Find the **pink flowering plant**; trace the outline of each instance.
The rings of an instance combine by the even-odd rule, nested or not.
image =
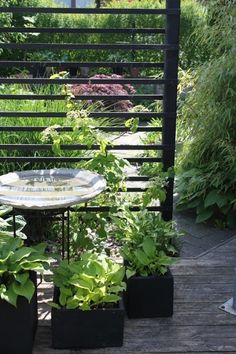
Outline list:
[[[128,84],[117,84],[119,83],[113,84],[89,83],[86,84],[73,85],[71,89],[73,95],[103,95],[105,100],[106,98],[106,103],[105,107],[116,110],[121,111],[127,111],[133,107],[133,103],[129,100],[123,100],[115,101],[111,99],[107,98],[107,96],[111,96],[116,95],[120,96],[127,95],[133,95],[136,91],[132,85]],[[109,75],[100,74],[102,75],[96,75],[90,78],[93,79],[120,79],[123,77],[115,74]]]

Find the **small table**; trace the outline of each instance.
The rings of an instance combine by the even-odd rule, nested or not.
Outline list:
[[[102,192],[106,186],[106,182],[104,178],[96,173],[85,170],[60,168],[58,169],[36,170],[16,172],[10,173],[0,176],[0,203],[13,206],[14,236],[16,235],[15,222],[16,211],[28,219],[29,237],[32,236],[33,222],[34,217],[41,226],[42,221],[42,217],[50,213],[52,215],[63,215],[62,222],[62,256],[64,259],[65,246],[64,228],[65,218],[67,221],[67,256],[69,260],[69,207],[73,205],[86,202],[92,199]],[[64,216],[67,211],[67,217]]]

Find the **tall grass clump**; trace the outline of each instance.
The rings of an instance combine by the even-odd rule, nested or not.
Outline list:
[[[178,189],[180,196],[178,207],[182,209],[195,209],[197,216],[197,222],[203,222],[212,218],[221,226],[235,226],[236,222],[236,103],[236,72],[235,68],[236,40],[235,28],[236,18],[235,0],[217,0],[208,2],[209,30],[202,39],[203,43],[211,50],[211,60],[199,68],[197,73],[194,87],[184,105],[182,113],[183,119],[191,124],[190,141],[185,148],[182,156],[181,171],[178,183]]]

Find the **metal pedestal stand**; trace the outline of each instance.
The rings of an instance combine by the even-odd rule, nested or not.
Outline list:
[[[42,210],[35,210],[27,209],[13,208],[13,233],[16,238],[16,215],[22,215],[25,219],[27,224],[24,229],[24,233],[27,235],[26,245],[35,244],[46,240],[44,230],[47,225],[47,221],[57,221],[61,223],[61,241],[60,239],[61,247],[61,251],[62,259],[65,259],[65,254],[68,262],[70,258],[70,211],[69,207],[65,208]]]
[[[233,289],[233,297],[220,306],[219,308],[224,311],[236,316],[236,267],[235,270],[235,275]]]

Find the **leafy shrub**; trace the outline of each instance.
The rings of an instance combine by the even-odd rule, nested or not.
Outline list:
[[[33,27],[36,23],[37,15],[31,16],[21,14],[2,13],[0,16],[0,27]],[[6,7],[18,7],[53,6],[58,6],[57,3],[52,0],[1,0],[1,6]],[[13,43],[29,42],[34,39],[34,35],[25,33],[19,33],[5,33],[1,34],[1,41],[5,43]],[[13,56],[15,60],[23,60],[25,57],[25,52],[17,49],[12,50],[4,49],[5,50],[0,49],[0,60],[12,60]],[[12,71],[5,68],[2,74],[6,75],[8,72]]]
[[[81,84],[72,86],[71,90],[74,95],[103,95],[106,100],[106,96],[115,95],[124,95],[133,94],[136,92],[133,86],[129,84],[95,84],[90,83],[86,84]],[[127,100],[122,100],[115,102],[111,100],[108,104],[108,109],[113,108],[114,110],[125,111],[129,110],[133,105],[131,101]],[[119,79],[123,76],[112,74],[114,75],[96,75],[90,78],[92,79]]]
[[[85,14],[75,14],[71,15],[63,14],[36,14],[33,16],[23,16],[20,14],[14,14],[14,16],[7,14],[0,14],[0,21],[4,23],[2,25],[46,27],[72,27],[76,28],[103,27],[108,28],[131,27],[138,27],[142,28],[155,27],[153,28],[163,27],[164,23],[164,16],[149,15],[149,14],[136,16],[131,14],[114,15],[114,14],[101,15]],[[181,67],[188,68],[203,62],[208,56],[208,52],[204,44],[198,40],[197,32],[202,32],[206,25],[207,18],[203,6],[194,0],[183,0],[182,7],[180,39],[180,63]],[[93,61],[109,61],[114,55],[114,51],[104,50],[94,51],[96,50],[79,50],[33,51],[27,52],[16,50],[6,51],[5,49],[1,56],[2,59],[10,58],[14,54],[14,58],[36,60],[62,60]],[[5,41],[12,42],[24,42],[79,43],[109,43],[111,39],[108,34],[79,34],[81,35],[56,33],[26,34],[14,33],[5,35]],[[136,50],[134,51],[120,50],[118,54],[122,61],[163,61],[163,54],[157,51],[148,51]],[[164,36],[159,34],[155,35],[129,34],[126,35],[117,33],[112,35],[112,42],[135,43],[147,43],[151,44],[164,42]],[[45,6],[56,7],[61,5],[52,0],[42,0],[38,1],[32,0],[5,0],[6,6]],[[113,0],[106,6],[115,7],[129,7],[140,8],[140,0],[129,1],[127,0],[123,1]],[[162,0],[142,0],[142,8],[163,8],[166,2]],[[154,74],[154,71],[149,69],[143,69],[143,74]]]
[[[121,243],[121,254],[128,265],[127,275],[131,276],[135,274],[145,276],[156,274],[164,274],[167,272],[167,268],[173,263],[173,256],[177,251],[173,243],[179,236],[178,232],[176,231],[172,222],[167,222],[161,219],[161,215],[142,210],[136,213],[132,213],[129,209],[123,209],[125,210],[114,215],[112,219],[115,226],[114,231],[115,236]]]
[[[11,215],[8,214],[12,211],[12,207],[8,207],[8,206],[3,205],[1,206],[0,207],[0,244],[3,243],[8,240],[8,238],[13,236],[13,219]],[[26,224],[26,222],[22,215],[15,215],[15,220],[16,236],[25,240],[26,236],[22,231]]]
[[[22,239],[18,238],[8,237],[9,238],[0,244],[0,298],[8,302],[14,306],[16,306],[18,296],[23,296],[30,302],[35,290],[34,284],[30,278],[30,271],[36,271],[42,273],[49,265],[48,257],[43,254],[47,245],[41,244],[31,247],[24,247]]]
[[[191,141],[185,148],[182,158],[182,173],[179,177],[178,188],[180,196],[178,207],[182,209],[194,209],[197,213],[197,222],[203,222],[211,218],[226,226],[234,226],[236,218],[236,150],[235,146],[236,136],[236,122],[235,118],[236,112],[235,104],[236,98],[235,47],[236,40],[234,27],[235,17],[234,1],[225,1],[221,8],[222,1],[211,2],[214,19],[212,26],[209,45],[212,51],[212,38],[214,38],[213,44],[215,56],[211,61],[200,68],[198,74],[194,88],[185,103],[182,113],[185,120],[191,123]]]
[[[209,53],[206,49],[205,45],[199,40],[199,35],[207,25],[207,14],[203,5],[194,0],[183,0],[181,4],[180,33],[180,66],[185,69],[201,64],[209,57]],[[112,15],[108,16],[104,23],[109,23],[109,27],[114,27],[113,25],[120,21],[118,24],[124,27],[152,28],[164,27],[164,23],[165,17],[147,14],[143,15],[122,15],[116,16]],[[143,0],[141,5],[140,0],[135,0],[131,1],[127,0],[122,1],[116,0],[111,0],[107,6],[117,8],[121,7],[132,8],[165,8],[165,0]],[[141,43],[164,43],[164,35],[147,35],[137,34],[134,36],[129,36],[127,41]],[[134,61],[159,61],[164,59],[157,51],[141,51],[137,50],[133,54]],[[102,40],[106,41],[105,36]],[[125,39],[117,39],[121,41]]]
[[[121,266],[113,261],[104,254],[88,253],[82,254],[80,260],[71,262],[70,264],[64,261],[60,263],[59,267],[54,270],[54,285],[59,288],[60,294],[58,303],[51,303],[52,306],[60,308],[88,310],[100,307],[106,307],[112,304],[113,306],[121,299],[121,295],[126,286],[123,280],[125,272],[124,267]]]

